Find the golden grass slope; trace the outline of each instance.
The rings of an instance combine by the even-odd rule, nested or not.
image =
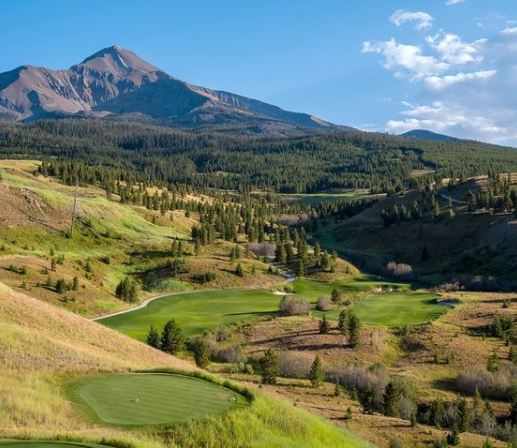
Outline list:
[[[0,438],[25,434],[66,431],[85,431],[86,427],[71,403],[65,395],[63,385],[73,376],[103,371],[113,371],[166,366],[192,370],[192,366],[186,362],[165,354],[74,314],[12,290],[0,283]]]

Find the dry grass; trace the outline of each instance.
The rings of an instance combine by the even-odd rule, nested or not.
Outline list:
[[[63,386],[70,377],[101,371],[123,371],[161,366],[167,366],[185,369],[193,369],[189,363],[150,348],[145,345],[83,318],[12,290],[4,285],[0,284],[0,391],[2,399],[0,407],[0,434],[4,436],[25,431],[34,431],[44,427],[48,430],[57,431],[84,429],[84,424],[78,416],[77,411],[63,392]]]

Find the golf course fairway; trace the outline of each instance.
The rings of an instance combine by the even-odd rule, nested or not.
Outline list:
[[[238,404],[243,404],[246,400],[235,392],[211,382],[193,377],[176,374],[160,373],[132,373],[128,374],[115,374],[99,375],[83,378],[71,384],[71,388],[74,394],[86,404],[94,418],[100,422],[117,425],[154,425],[171,424],[185,421],[191,418],[200,418],[210,414],[222,412]]]
[[[169,319],[175,319],[187,337],[200,334],[206,329],[210,330],[219,326],[267,315],[276,315],[281,296],[264,289],[256,290],[234,290],[200,291],[171,294],[150,302],[147,306],[99,319],[98,322],[134,338],[145,341],[150,325],[161,330]],[[445,308],[431,302],[437,295],[428,292],[424,293],[410,290],[407,284],[387,282],[365,278],[359,278],[333,282],[323,282],[305,279],[296,279],[292,284],[295,294],[307,299],[314,305],[320,296],[329,296],[334,288],[340,290],[344,296],[362,294],[363,298],[355,299],[351,307],[364,325],[392,327],[406,325],[415,325],[434,320],[446,312]],[[342,308],[338,306],[327,314],[328,318],[336,320]],[[397,289],[391,292],[378,292],[387,288]],[[323,314],[313,310],[313,315],[319,316]]]

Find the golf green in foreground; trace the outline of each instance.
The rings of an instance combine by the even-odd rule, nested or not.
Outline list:
[[[171,424],[185,421],[192,418],[200,418],[209,414],[220,413],[236,405],[245,403],[244,397],[228,389],[205,380],[177,374],[155,373],[132,373],[130,374],[112,374],[89,377],[74,382],[71,386],[73,391],[87,406],[96,419],[105,423],[119,425],[150,425]]]
[[[8,440],[4,441],[0,440],[0,447],[6,448],[10,447],[19,448],[110,448],[105,445],[92,444],[88,443],[75,442],[42,440],[43,441],[35,440]]]
[[[144,340],[151,324],[160,330],[169,319],[174,318],[182,328],[186,336],[200,334],[206,329],[213,329],[218,326],[266,315],[274,315],[278,310],[278,306],[281,296],[266,290],[221,290],[191,292],[169,295],[151,302],[147,307],[126,313],[106,318],[98,321],[103,324],[137,339]],[[431,302],[435,295],[412,291],[408,284],[388,282],[361,277],[353,279],[349,278],[339,281],[326,283],[307,279],[298,279],[292,284],[295,294],[306,298],[314,304],[320,296],[330,296],[332,288],[338,288],[344,296],[351,296],[354,302],[352,307],[364,325],[389,326],[415,325],[436,319],[447,310],[443,307]],[[326,313],[329,318],[337,319],[340,309]],[[317,317],[322,313],[314,312]]]

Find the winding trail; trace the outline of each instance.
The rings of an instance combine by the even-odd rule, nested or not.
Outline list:
[[[208,289],[189,291],[182,291],[165,293],[155,296],[149,298],[145,300],[139,304],[133,307],[124,310],[118,311],[112,313],[100,315],[90,319],[92,321],[99,321],[107,318],[132,312],[142,309],[146,307],[151,303],[156,300],[163,298],[177,295],[194,294],[218,291],[224,290],[220,288],[218,289]],[[283,269],[279,269],[279,274],[285,276],[285,281],[279,284],[292,283],[297,278],[294,274],[288,271]],[[228,291],[243,290],[247,290],[262,289],[264,288],[238,288],[236,289],[228,289]],[[273,285],[273,287],[277,285]]]

